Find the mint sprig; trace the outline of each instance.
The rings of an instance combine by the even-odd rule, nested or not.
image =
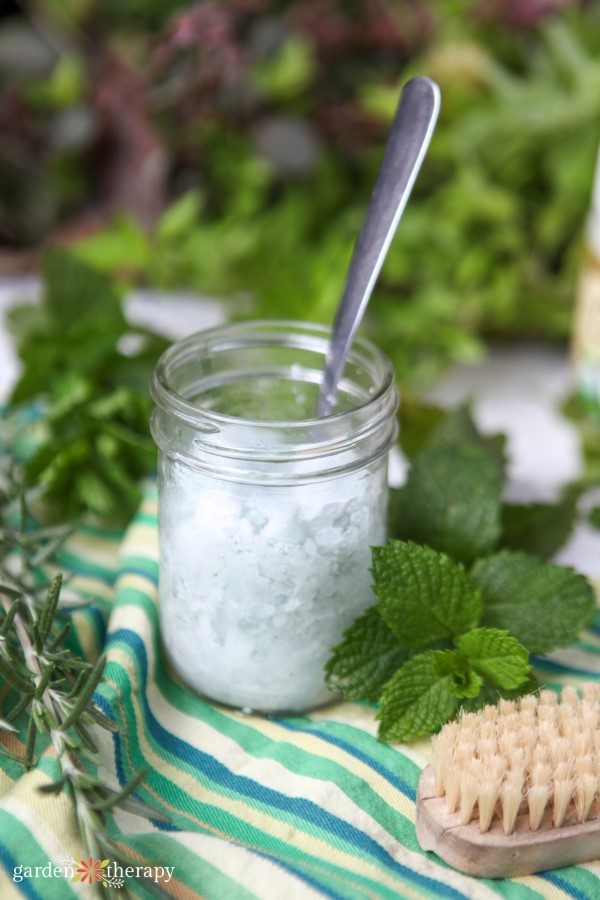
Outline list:
[[[380,723],[379,735],[381,739],[404,741],[419,737],[436,729],[454,714],[459,707],[461,699],[478,697],[487,680],[501,688],[514,688],[528,681],[530,669],[527,652],[516,639],[504,632],[492,629],[479,628],[471,631],[458,640],[456,650],[428,650],[413,657],[398,670],[385,686],[382,692],[377,717]],[[500,656],[505,650],[507,657]]]
[[[386,546],[372,548],[374,591],[378,601],[346,631],[327,665],[326,672],[329,685],[349,699],[379,700],[380,737],[384,739],[407,740],[436,729],[454,714],[462,699],[487,701],[491,694],[515,689],[528,682],[530,675],[529,655],[525,646],[505,629],[481,626],[486,614],[483,593],[473,575],[438,551],[409,542],[391,540]],[[565,575],[573,588],[581,578],[568,570],[560,570],[561,585]],[[524,554],[505,553],[500,560],[510,569],[515,555],[519,563]],[[545,597],[551,604],[551,590]]]
[[[504,465],[503,439],[479,436],[467,409],[463,408],[445,417],[439,414],[417,417],[411,409],[413,426],[408,438],[413,463],[405,487],[393,495],[390,542],[385,546],[372,548],[373,591],[377,602],[346,631],[326,667],[328,684],[347,698],[377,701],[380,739],[406,741],[436,730],[462,708],[473,710],[502,696],[515,696],[535,688],[528,653],[541,653],[571,643],[593,618],[596,608],[594,593],[586,578],[571,569],[547,563],[518,549],[523,541],[544,554],[562,532],[558,514],[548,507],[523,507],[524,521],[546,523],[545,535],[537,542],[519,523],[516,506],[507,513],[501,502]],[[574,501],[568,496],[570,516],[574,513]]]

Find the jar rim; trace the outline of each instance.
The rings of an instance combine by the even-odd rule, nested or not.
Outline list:
[[[344,379],[349,406],[326,416],[291,419],[244,418],[204,407],[191,400],[214,387],[243,382],[256,376],[254,368],[226,369],[227,353],[246,350],[247,360],[264,348],[266,377],[278,378],[281,367],[272,364],[273,355],[266,351],[299,351],[297,359],[306,359],[300,351],[308,352],[309,364],[298,369],[317,385],[328,347],[330,331],[325,325],[279,319],[236,322],[192,334],[169,347],[158,361],[152,381],[151,392],[156,404],[151,425],[153,437],[163,453],[192,467],[212,472],[222,478],[284,482],[328,477],[362,466],[386,453],[397,436],[396,410],[398,403],[394,370],[386,356],[372,343],[362,338],[355,339],[348,356]],[[182,380],[181,393],[174,389],[177,373]],[[294,363],[290,355],[285,368]],[[219,368],[219,351],[223,367]]]
[[[247,425],[257,429],[300,429],[324,422],[342,422],[364,409],[371,408],[395,386],[395,373],[389,360],[372,342],[361,336],[355,338],[348,354],[348,362],[365,362],[380,369],[380,383],[367,398],[348,409],[334,411],[323,417],[312,416],[295,419],[258,419],[236,416],[198,406],[176,391],[170,383],[170,374],[176,365],[184,362],[189,352],[205,348],[214,352],[239,346],[261,345],[270,337],[269,343],[301,348],[309,345],[302,342],[303,337],[321,339],[324,347],[328,346],[331,331],[326,325],[298,320],[274,319],[259,319],[227,323],[193,333],[177,341],[165,350],[157,362],[150,386],[151,395],[157,405],[181,420],[208,433],[220,430],[220,426],[228,424]],[[296,339],[285,344],[280,339],[287,335]]]

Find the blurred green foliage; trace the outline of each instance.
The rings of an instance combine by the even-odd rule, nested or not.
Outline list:
[[[83,260],[128,282],[144,282],[162,288],[184,287],[229,299],[233,315],[277,316],[331,322],[353,243],[361,223],[402,84],[415,73],[428,74],[440,83],[443,100],[439,125],[369,308],[365,329],[391,356],[403,381],[415,384],[429,378],[448,360],[478,358],[488,337],[519,336],[565,339],[569,332],[582,237],[600,131],[600,11],[596,3],[515,1],[495,4],[456,0],[386,2],[249,0],[174,4],[43,0],[39,12],[62,36],[63,48],[49,76],[26,78],[25,107],[50,130],[82,104],[96,118],[90,141],[58,149],[48,141],[42,178],[53,187],[38,192],[38,203],[47,211],[38,231],[75,219],[95,197],[101,215],[69,231]],[[132,201],[129,190],[148,157],[148,146],[161,157],[158,173]],[[90,47],[92,31],[111,59],[127,60],[127,82]],[[111,89],[120,100],[127,122],[105,116]],[[151,210],[144,207],[144,198],[155,200]]]
[[[157,452],[148,430],[151,407],[147,386],[157,358],[168,342],[142,328],[132,328],[123,316],[120,293],[111,281],[62,249],[54,249],[43,259],[44,293],[41,303],[18,306],[9,312],[9,322],[18,348],[22,370],[11,396],[9,422],[17,436],[13,451],[24,460],[24,473],[27,484],[38,488],[62,518],[70,518],[86,510],[109,521],[128,522],[141,501],[140,479],[154,470]],[[38,416],[31,416],[32,403],[38,407]]]

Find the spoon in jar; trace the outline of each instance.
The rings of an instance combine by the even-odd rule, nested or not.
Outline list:
[[[383,158],[364,221],[353,252],[344,288],[334,321],[317,402],[317,417],[329,415],[335,401],[338,383],[342,373],[347,355],[367,305],[397,226],[406,205],[429,144],[438,116],[440,104],[440,92],[437,84],[425,77],[415,77],[406,83],[402,91]]]

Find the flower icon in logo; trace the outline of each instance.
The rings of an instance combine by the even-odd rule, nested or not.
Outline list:
[[[80,881],[84,883],[89,880],[90,886],[95,881],[101,882],[105,880],[104,874],[104,870],[109,864],[109,860],[94,860],[91,856],[87,862],[79,858],[79,865],[70,881],[75,882]]]

